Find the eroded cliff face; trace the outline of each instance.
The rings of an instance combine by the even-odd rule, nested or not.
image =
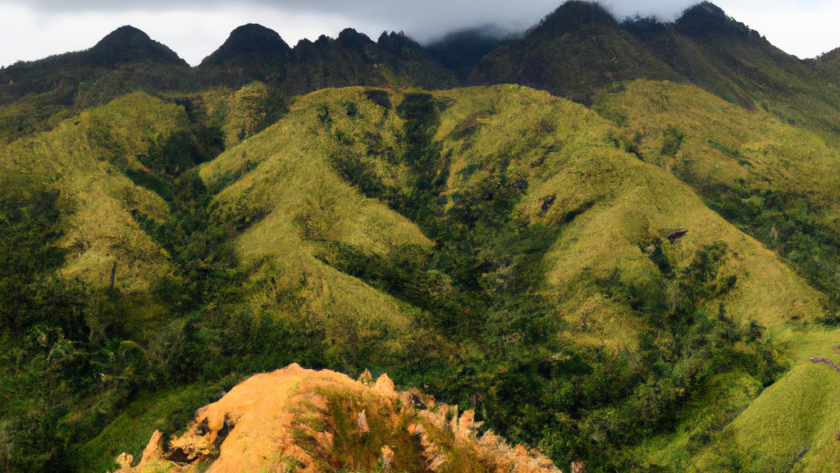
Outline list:
[[[435,403],[434,399],[416,391],[398,392],[387,375],[383,375],[374,383],[368,371],[357,381],[337,372],[308,370],[294,364],[284,369],[254,376],[235,387],[220,400],[197,411],[194,424],[182,436],[166,441],[158,431],[153,435],[139,462],[130,455],[122,454],[117,461],[121,466],[117,473],[205,471],[209,473],[252,471],[285,472],[360,471],[402,472],[464,472],[561,473],[551,461],[538,452],[521,446],[512,447],[492,432],[478,433],[479,423],[474,421],[474,412],[466,411],[459,415],[458,408]]]

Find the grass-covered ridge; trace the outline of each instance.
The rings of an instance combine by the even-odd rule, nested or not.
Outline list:
[[[641,160],[660,166],[694,188],[710,208],[788,260],[814,286],[830,297],[826,302],[831,317],[837,311],[839,283],[835,269],[838,263],[837,218],[839,209],[833,191],[840,183],[836,170],[840,160],[837,148],[817,134],[781,121],[771,113],[761,111],[749,112],[711,96],[693,87],[639,80],[602,96],[595,109],[624,127],[624,146],[636,153]]]
[[[521,86],[494,86],[436,92],[370,88],[327,89],[289,101],[258,82],[238,91],[219,89],[165,100],[135,93],[60,123],[54,130],[18,140],[0,150],[4,179],[4,243],[55,255],[51,266],[29,269],[26,281],[3,273],[5,288],[27,287],[35,297],[2,300],[7,314],[29,304],[47,315],[50,300],[74,309],[70,323],[45,316],[5,326],[4,391],[12,398],[2,413],[4,435],[13,440],[6,458],[16,469],[104,470],[116,451],[138,452],[148,419],[176,413],[164,427],[168,435],[187,425],[183,414],[244,375],[296,363],[357,375],[367,368],[391,373],[401,386],[418,386],[447,402],[476,410],[479,419],[513,441],[540,448],[560,466],[584,460],[596,471],[682,465],[690,461],[648,455],[651,444],[673,452],[675,430],[699,418],[692,432],[712,448],[725,423],[786,371],[788,351],[772,337],[823,318],[823,296],[780,257],[712,210],[702,187],[662,163],[683,158],[700,139],[680,127],[658,130],[653,122],[638,133],[618,118],[647,89],[672,85],[638,83],[599,101],[595,110]],[[692,88],[677,89],[694,108],[740,120],[727,104]],[[768,116],[766,122],[743,122],[818,146],[819,139]],[[60,217],[46,221],[26,217],[34,206],[44,206]],[[722,134],[711,148],[721,153],[736,146]],[[26,380],[43,371],[49,374],[37,385]],[[22,240],[7,236],[27,228]],[[768,160],[770,176],[781,165]],[[712,183],[714,172],[697,178]]]
[[[566,343],[597,350],[603,340],[620,349],[641,350],[650,342],[646,330],[653,314],[702,311],[722,320],[737,320],[736,325],[771,326],[795,318],[809,319],[820,316],[819,296],[772,254],[710,211],[693,192],[668,174],[622,150],[619,129],[581,106],[526,89],[499,86],[428,95],[357,89],[324,91],[299,100],[280,123],[226,153],[201,169],[210,186],[240,177],[216,197],[227,220],[267,216],[239,237],[242,250],[276,253],[285,243],[277,237],[292,229],[313,252],[317,259],[421,309],[421,326],[454,338],[466,349],[482,338],[485,354],[462,354],[464,369],[479,360],[487,371],[496,349],[526,342],[545,344]],[[411,257],[402,244],[384,246],[368,233],[379,226],[365,226],[367,235],[346,231],[345,208],[358,198],[306,197],[330,185],[336,174],[356,189],[414,221],[436,245]],[[475,393],[491,419],[516,403],[523,419],[533,421],[508,432],[534,440],[540,420],[527,406],[544,402],[531,398],[500,398],[479,388]],[[444,395],[460,396],[492,380],[480,371],[463,379],[463,388],[441,383]],[[290,181],[301,169],[294,156],[303,148],[309,151],[306,167],[319,166],[318,188],[306,181]],[[518,379],[498,378],[503,393],[519,382],[540,383],[537,373]],[[415,159],[426,159],[431,173],[419,173],[411,167]],[[688,235],[671,244],[667,237],[678,229],[689,229]],[[603,179],[598,185],[577,179],[576,175]],[[349,213],[369,222],[368,211],[358,210]],[[525,370],[540,358],[515,363]],[[577,455],[591,455],[583,443]],[[416,333],[402,342],[417,344]],[[434,380],[436,376],[424,370],[423,379]],[[313,220],[312,207],[322,209]],[[674,337],[691,336],[678,330]],[[274,198],[286,204],[275,208]],[[288,267],[288,257],[277,259]]]

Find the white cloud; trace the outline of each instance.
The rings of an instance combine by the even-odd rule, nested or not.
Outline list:
[[[730,15],[767,37],[770,42],[784,51],[802,58],[814,57],[820,54],[840,47],[840,29],[837,25],[840,14],[840,4],[835,0],[803,0],[799,1],[765,0],[759,4],[754,0],[721,0],[716,3]]]
[[[64,12],[52,15],[45,15],[25,7],[0,4],[0,65],[9,65],[19,60],[36,60],[50,55],[90,48],[106,35],[118,27],[129,24],[142,30],[154,39],[170,47],[191,64],[195,65],[221,45],[233,29],[247,23],[258,23],[280,32],[284,40],[292,46],[302,38],[314,39],[323,34],[335,37],[343,29],[352,24],[351,20],[337,15],[305,13],[285,13],[279,10],[260,6],[240,6],[201,10],[164,10],[158,13],[147,11],[99,12],[93,11],[76,13]],[[356,22],[358,30],[374,36],[374,40],[386,27],[372,22]]]
[[[384,30],[402,30],[417,40],[426,41],[458,28],[495,23],[512,30],[524,30],[557,7],[562,0],[533,0],[526,2],[498,0],[324,0],[148,0],[144,2],[111,0],[29,0],[24,5],[18,0],[0,0],[0,65],[7,65],[19,60],[34,60],[53,54],[89,48],[109,32],[124,24],[131,24],[170,47],[192,64],[196,64],[222,44],[232,29],[246,23],[258,23],[276,30],[291,46],[304,37],[315,39],[322,34],[335,37],[343,28],[352,27],[375,38]],[[767,36],[769,40],[787,52],[803,57],[811,57],[840,46],[840,29],[834,24],[840,16],[840,5],[834,0],[763,0],[759,6],[755,0],[717,0],[717,4],[734,17]],[[620,18],[636,13],[655,14],[663,19],[672,20],[694,0],[601,0]]]

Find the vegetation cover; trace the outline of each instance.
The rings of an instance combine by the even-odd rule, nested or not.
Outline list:
[[[573,461],[591,471],[824,471],[839,461],[832,401],[840,389],[840,375],[807,357],[829,357],[837,343],[838,291],[838,141],[833,127],[832,56],[805,62],[786,56],[706,2],[669,25],[639,18],[620,23],[595,4],[567,2],[523,38],[497,47],[474,68],[470,82],[520,82],[548,91],[510,84],[451,89],[456,77],[413,41],[395,33],[374,42],[353,30],[289,48],[275,32],[252,24],[235,30],[226,44],[194,70],[137,30],[121,29],[91,50],[0,70],[0,137],[0,396],[0,462],[7,471],[114,471],[123,451],[137,460],[155,430],[165,451],[193,425],[196,408],[216,402],[248,376],[294,364],[351,375],[387,372],[402,389],[418,387],[512,441],[539,449],[565,472]],[[347,453],[323,469],[385,468]],[[121,60],[123,35],[146,52],[135,62]],[[581,72],[575,78],[555,72],[566,56]],[[342,398],[322,393],[342,411]]]

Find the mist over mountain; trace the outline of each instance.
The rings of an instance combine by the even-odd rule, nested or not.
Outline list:
[[[759,33],[727,15],[723,10],[709,2],[703,2],[687,9],[674,22],[662,22],[655,18],[631,17],[620,23],[604,8],[597,4],[573,0],[565,3],[544,19],[522,39],[508,43],[487,55],[475,68],[467,83],[474,84],[516,83],[545,90],[589,105],[600,91],[616,82],[638,79],[669,80],[694,84],[726,100],[751,109],[757,106],[768,108],[771,101],[776,113],[785,120],[808,123],[832,136],[837,128],[823,115],[815,116],[810,112],[814,100],[829,108],[840,111],[840,97],[835,87],[837,76],[825,77],[817,71],[812,61],[803,61],[778,49]]]
[[[443,66],[453,71],[461,82],[466,82],[473,69],[483,57],[506,42],[519,38],[522,34],[507,32],[496,26],[486,26],[475,28],[470,28],[452,32],[425,45],[425,49]]]
[[[334,0],[311,2],[300,0],[249,0],[244,2],[236,2],[257,10],[262,10],[268,7],[299,15],[334,16],[344,19],[348,26],[381,26],[396,30],[402,30],[425,43],[453,31],[477,28],[490,24],[496,24],[506,31],[523,31],[535,23],[549,11],[557,7],[557,1],[541,0],[516,5],[498,0],[484,1],[478,9],[473,3],[464,0],[444,1],[434,0],[424,3],[396,3],[377,0],[361,0],[350,3]],[[639,12],[670,20],[694,2],[690,0],[619,0],[610,2],[609,8],[619,19]],[[37,0],[26,3],[29,7],[45,13],[54,12],[118,12],[136,10],[137,6],[128,1],[80,0],[61,2],[50,0]],[[142,8],[155,11],[189,10],[223,10],[235,2],[220,0],[201,2],[194,0],[179,0],[171,1],[154,0],[144,3]]]

